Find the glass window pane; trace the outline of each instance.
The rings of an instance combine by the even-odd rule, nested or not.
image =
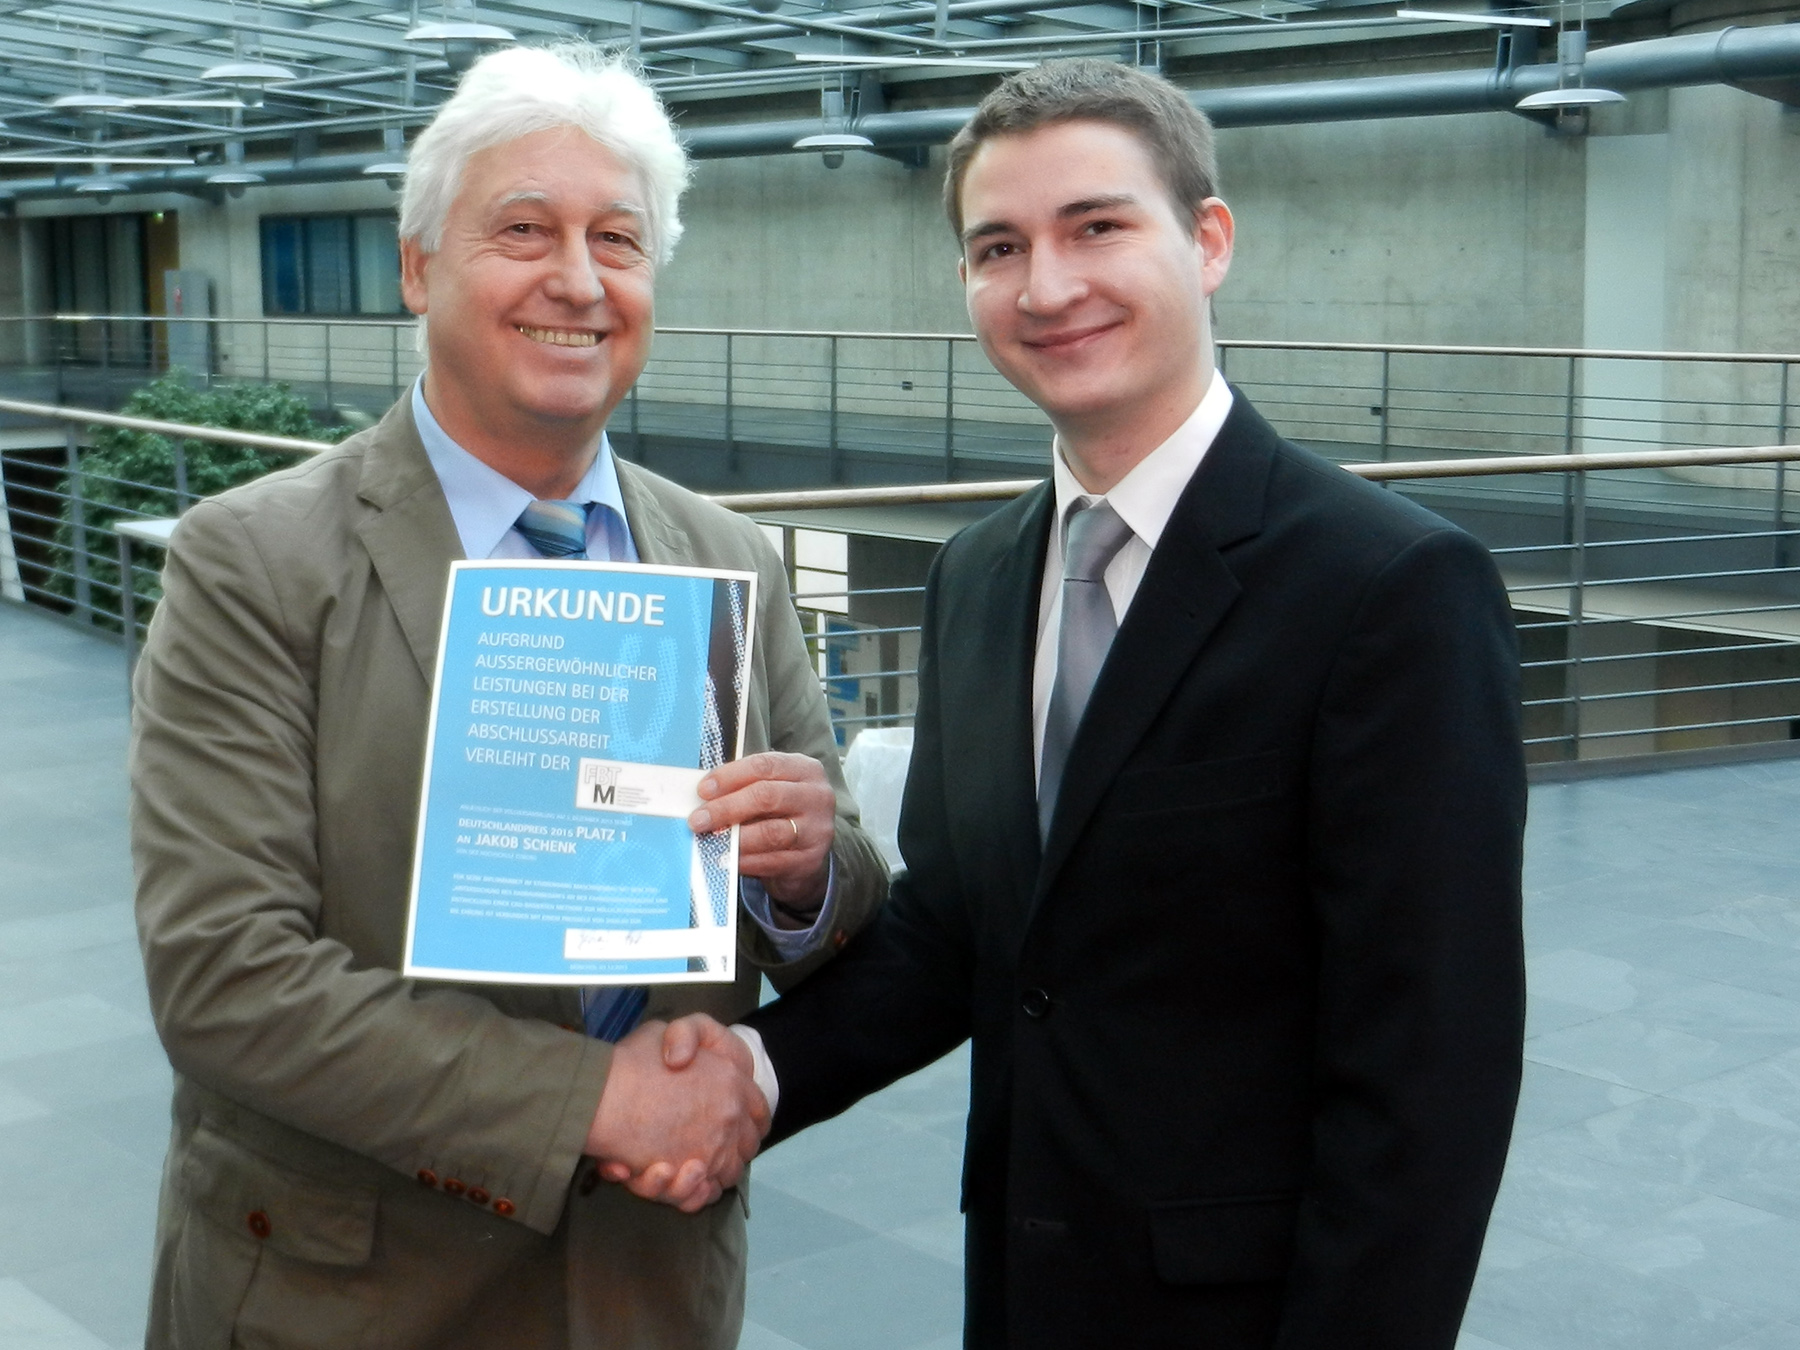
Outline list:
[[[354,219],[357,311],[369,314],[391,314],[402,310],[399,288],[399,259],[396,218],[388,216],[361,216]]]
[[[286,315],[303,313],[305,300],[302,220],[295,218],[265,218],[261,221],[264,306],[265,315]]]
[[[143,218],[135,214],[118,214],[102,217],[106,227],[108,258],[107,272],[108,282],[107,312],[115,314],[142,314],[145,309],[146,298],[143,269]]]
[[[71,222],[71,250],[76,310],[82,314],[106,314],[108,305],[107,266],[103,216],[75,217]]]
[[[306,221],[306,268],[308,287],[306,312],[316,314],[346,314],[354,312],[350,220],[347,216],[310,217]]]

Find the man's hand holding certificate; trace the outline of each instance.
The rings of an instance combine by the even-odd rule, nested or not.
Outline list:
[[[816,912],[827,891],[831,847],[835,830],[835,797],[821,765],[809,756],[769,751],[724,764],[700,782],[698,792],[704,804],[688,818],[696,833],[733,827],[739,830],[738,866],[742,875],[760,880],[776,903],[776,914],[801,927],[794,916]]]

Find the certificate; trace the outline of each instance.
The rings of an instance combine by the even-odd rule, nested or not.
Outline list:
[[[731,981],[736,976],[737,830],[695,835],[686,822],[706,771],[741,754],[756,597],[755,574],[613,563],[527,561],[453,562],[434,680],[403,967],[407,976],[487,982],[580,985]]]

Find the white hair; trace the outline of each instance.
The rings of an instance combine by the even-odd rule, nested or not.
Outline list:
[[[568,126],[579,129],[639,173],[647,198],[647,246],[658,266],[669,259],[682,232],[677,203],[690,178],[688,158],[660,101],[629,58],[584,42],[565,42],[549,48],[512,47],[491,53],[474,64],[411,149],[400,209],[399,234],[429,253],[436,251],[466,163],[474,154],[539,131]]]

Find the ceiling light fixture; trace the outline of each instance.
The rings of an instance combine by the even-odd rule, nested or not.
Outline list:
[[[874,142],[869,138],[855,133],[823,133],[802,137],[793,143],[793,149],[821,151],[825,167],[835,169],[842,165],[846,150],[873,148]]]
[[[222,170],[209,175],[205,181],[210,186],[223,188],[228,195],[234,198],[241,198],[247,186],[260,184],[266,181],[263,176],[257,173],[239,168]]]
[[[223,84],[232,89],[243,106],[258,107],[262,105],[266,88],[270,85],[292,81],[298,78],[295,72],[286,67],[259,60],[235,60],[208,68],[199,77],[204,81]]]
[[[445,61],[453,73],[459,75],[467,71],[488,48],[501,46],[515,41],[515,35],[505,28],[469,20],[421,23],[404,35],[406,42],[441,44]]]

